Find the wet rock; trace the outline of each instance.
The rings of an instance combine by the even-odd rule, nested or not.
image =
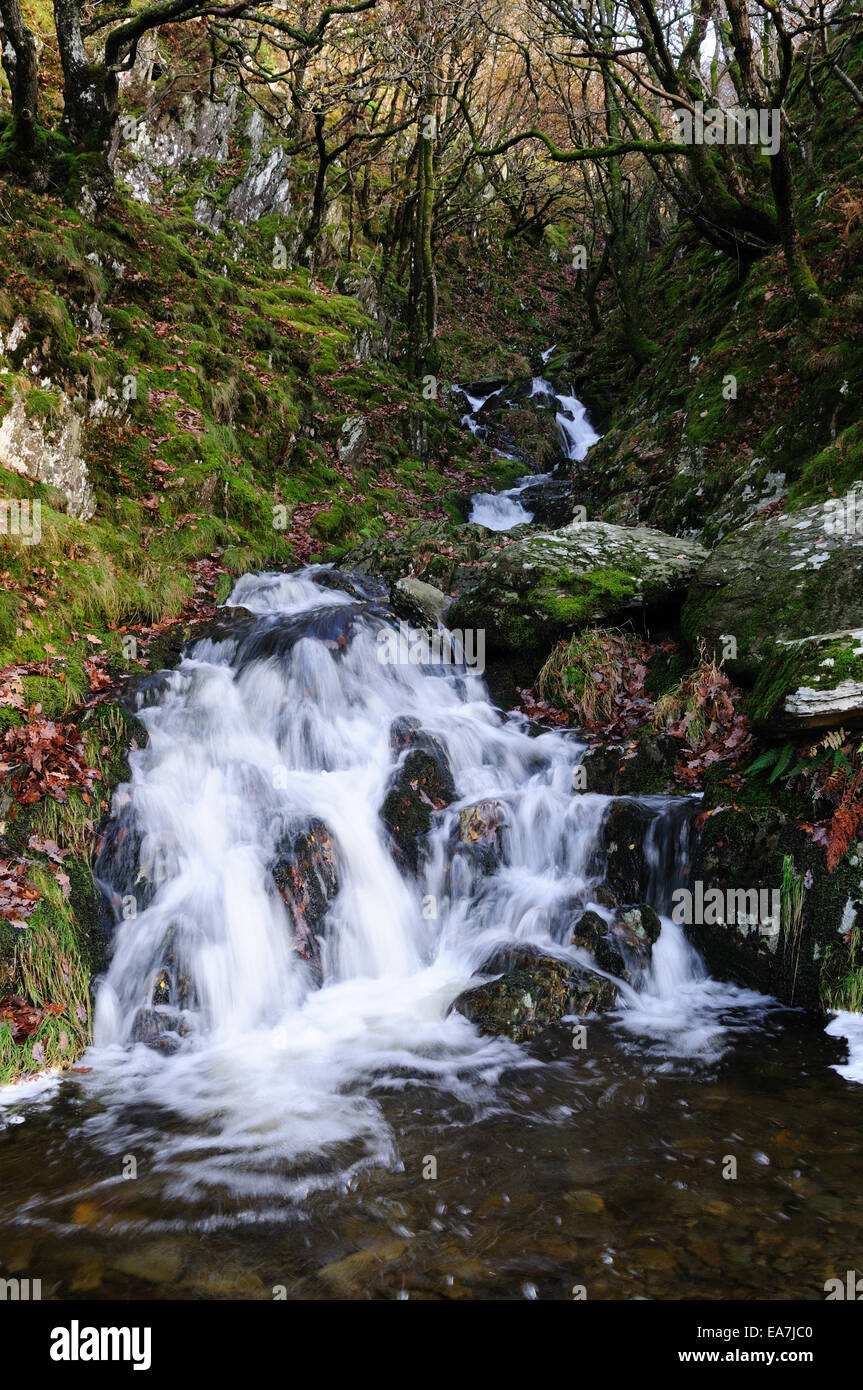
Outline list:
[[[600,884],[593,889],[593,899],[602,906],[613,910],[621,906],[615,896],[606,885]]]
[[[579,507],[585,509],[580,515],[586,516],[587,497],[582,491],[578,490],[574,482],[568,478],[554,476],[528,485],[521,490],[520,499],[530,513],[534,524],[554,530],[565,526],[573,520]]]
[[[461,629],[484,629],[488,651],[504,653],[545,652],[556,640],[597,621],[611,621],[647,607],[676,605],[707,553],[699,544],[644,527],[624,528],[601,522],[575,522],[556,531],[528,534],[501,549],[498,536],[489,548],[485,565],[468,578],[448,617],[451,624]]]
[[[188,1034],[188,1023],[175,1011],[169,1008],[155,1007],[138,1009],[131,1032],[131,1042],[142,1043],[154,1050],[170,1055],[178,1051],[182,1044],[182,1038]]]
[[[397,581],[392,588],[391,597],[392,605],[398,615],[416,627],[436,629],[439,623],[445,622],[447,612],[453,600],[436,587],[410,576]]]
[[[571,1014],[583,1015],[602,1011],[615,1006],[617,992],[613,983],[554,958],[528,951],[514,954],[513,959],[519,964],[498,979],[466,990],[457,998],[452,1007],[471,1021],[485,1034],[506,1036],[518,1042],[532,1038],[550,1025]]]
[[[577,920],[572,931],[571,944],[581,947],[592,952],[599,941],[605,937],[608,931],[608,922],[595,911],[587,910]]]
[[[505,848],[504,837],[507,821],[505,808],[502,802],[490,798],[460,810],[456,832],[455,857],[469,863],[478,874],[492,874],[505,859]]]
[[[464,808],[459,812],[459,839],[466,844],[490,844],[500,847],[500,831],[506,820],[505,808],[501,802],[493,799],[486,799]]]
[[[663,792],[667,790],[679,755],[679,745],[669,735],[658,733],[645,735],[636,743],[624,745],[604,744],[587,750],[580,765],[585,776],[576,780],[582,785],[574,785],[574,790],[618,797]]]
[[[842,522],[859,514],[862,499],[854,492],[846,498],[833,500],[781,516],[757,518],[723,539],[694,578],[681,616],[685,635],[694,645],[700,638],[720,652],[732,636],[736,647],[724,662],[734,679],[755,679],[763,653],[776,638],[786,641],[837,630],[863,627],[863,527]]]
[[[289,912],[294,932],[293,948],[310,964],[315,980],[320,984],[320,940],[328,911],[339,890],[340,880],[337,850],[330,832],[320,820],[313,820],[309,825],[284,835],[277,849],[276,860],[271,870],[274,883]]]
[[[230,656],[231,665],[239,669],[254,661],[269,658],[283,658],[305,637],[314,638],[324,643],[337,660],[347,649],[356,633],[376,610],[365,603],[337,603],[297,614],[253,615],[220,616],[192,631],[189,646],[204,638],[214,642],[232,642],[234,646]]]
[[[661,920],[655,910],[647,904],[640,904],[622,910],[612,925],[610,935],[616,953],[621,956],[625,964],[624,978],[630,981],[637,980],[650,965],[653,946],[658,939],[662,928]],[[597,956],[597,963],[608,969]]]
[[[368,575],[321,567],[313,573],[314,582],[320,587],[346,593],[360,601],[370,601],[380,604],[387,602],[388,594],[386,584]]]
[[[602,970],[614,976],[628,981],[629,977],[624,959],[622,955],[609,938],[605,937],[596,942],[593,952],[593,956],[597,966]]]
[[[456,792],[454,780],[442,747],[430,738],[426,746],[410,748],[397,772],[383,804],[381,815],[392,837],[398,862],[414,872],[418,868],[422,839],[431,828],[433,814],[455,800]]]
[[[648,891],[650,872],[645,853],[645,842],[655,814],[642,803],[635,799],[619,798],[609,804],[601,829],[599,850],[595,867],[602,876],[607,887],[617,900],[626,903],[641,900]]]

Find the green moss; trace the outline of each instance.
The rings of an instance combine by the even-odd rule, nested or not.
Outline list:
[[[564,570],[557,576],[555,585],[532,589],[527,596],[528,603],[536,607],[556,624],[575,627],[602,613],[605,599],[610,599],[617,605],[631,597],[636,591],[636,584],[631,576],[615,568],[601,568],[579,576]]]
[[[861,638],[841,637],[829,642],[807,641],[786,645],[769,640],[761,647],[761,661],[754,687],[747,697],[747,711],[752,722],[768,726],[772,717],[781,710],[788,695],[800,687],[831,689],[846,679],[863,683],[863,657],[860,653]]]

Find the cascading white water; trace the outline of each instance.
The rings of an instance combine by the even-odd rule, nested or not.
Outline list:
[[[391,1136],[370,1091],[378,1079],[408,1070],[418,1084],[444,1085],[467,1097],[483,1090],[505,1066],[529,1064],[525,1054],[507,1041],[484,1038],[450,1004],[497,947],[531,942],[574,960],[587,959],[566,943],[574,905],[590,905],[596,878],[595,850],[608,799],[571,790],[582,747],[570,734],[533,731],[520,716],[496,712],[479,676],[463,669],[382,663],[379,636],[395,621],[378,604],[332,588],[333,573],[315,566],[294,574],[245,576],[228,603],[253,615],[236,634],[199,641],[141,713],[150,743],[131,755],[132,781],[114,795],[115,846],[99,868],[118,917],[110,967],[98,991],[91,1081],[102,1103],[90,1126],[113,1133],[119,1107],[132,1095],[156,1113],[169,1109],[180,1122],[158,1131],[158,1163],[176,1194],[192,1195],[215,1183],[246,1194],[305,1190],[331,1169],[343,1177],[358,1164],[392,1161]],[[390,727],[404,715],[446,749],[458,799],[436,816],[420,875],[398,869],[379,811],[401,755],[393,750]],[[294,946],[292,924],[269,870],[287,829],[313,822],[326,825],[336,849],[339,885],[323,926],[320,984]],[[482,799],[497,802],[500,863],[491,871],[454,852],[460,809]],[[153,1003],[167,944],[185,979],[182,1010]],[[136,1019],[167,1016],[174,1051],[167,1055],[134,1040]],[[143,907],[124,916],[123,848],[131,843]],[[649,986],[662,998],[668,987],[658,971]]]
[[[585,406],[574,396],[558,393],[551,382],[540,376],[533,378],[528,400],[544,397],[550,408],[554,408],[561,449],[565,460],[580,461],[600,438],[589,422]],[[495,531],[504,531],[532,521],[533,513],[524,503],[520,496],[526,488],[547,481],[553,474],[525,474],[514,487],[497,493],[478,493],[473,496],[469,521]],[[506,387],[498,387],[484,395],[473,394],[463,387],[457,387],[467,402],[468,408],[461,421],[479,438],[485,438],[487,432],[481,416],[484,407],[495,398],[505,395]],[[505,450],[496,449],[500,457],[513,458]],[[544,363],[551,354],[552,348],[541,355]]]

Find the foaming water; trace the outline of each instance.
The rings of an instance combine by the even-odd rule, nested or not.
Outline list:
[[[246,576],[235,585],[220,628],[196,644],[140,710],[149,744],[131,755],[132,782],[118,789],[97,874],[115,915],[111,964],[98,989],[89,1074],[74,1079],[87,1101],[76,1114],[73,1138],[144,1155],[167,1196],[195,1201],[216,1187],[238,1199],[287,1198],[348,1180],[364,1166],[398,1164],[398,1150],[378,1097],[409,1085],[454,1097],[476,1116],[492,1110],[501,1073],[539,1065],[531,1054],[502,1039],[484,1038],[450,1005],[499,947],[525,942],[579,961],[568,939],[574,910],[590,905],[602,871],[596,848],[609,799],[571,790],[583,747],[570,733],[538,731],[493,707],[481,679],[467,669],[382,663],[379,637],[395,623],[374,583],[343,578],[319,565],[290,575]],[[720,1047],[721,1013],[755,1004],[759,998],[706,982],[698,957],[667,917],[641,992],[623,987],[622,1027],[656,1039],[670,1056]],[[406,719],[446,752],[458,798],[435,817],[419,872],[398,867],[380,810],[403,754],[392,741],[393,722]],[[337,864],[338,888],[327,908],[314,963],[297,948],[295,925],[271,874],[287,839],[325,826]],[[647,846],[653,900],[662,908],[665,881],[685,872],[688,805],[657,799]],[[479,801],[487,802],[496,828],[493,865],[461,851],[459,814]],[[158,1036],[164,1051],[139,1041],[142,1031]]]
[[[542,400],[546,408],[554,410],[560,446],[564,459],[580,462],[600,437],[588,420],[586,407],[574,396],[556,392],[554,385],[540,375],[532,379],[528,401]],[[553,474],[528,474],[519,479],[515,487],[498,493],[478,493],[473,495],[469,521],[495,531],[505,531],[533,520],[533,513],[522,501],[520,495],[526,488],[548,480]],[[505,401],[507,388],[500,386],[484,394],[478,394],[465,387],[456,387],[465,399],[468,408],[461,423],[480,439],[486,439],[489,432],[481,414],[486,406],[499,398]],[[502,449],[495,449],[499,456],[509,458],[515,457]],[[544,363],[551,354],[553,347],[541,355]],[[513,404],[521,403],[515,398]]]

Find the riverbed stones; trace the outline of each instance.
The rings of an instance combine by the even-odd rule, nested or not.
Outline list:
[[[693,645],[700,639],[725,657],[725,667],[736,680],[753,680],[771,640],[790,641],[839,630],[863,627],[863,497],[854,491],[847,496],[782,515],[757,518],[723,539],[693,579],[682,614],[683,632]]]
[[[652,606],[674,606],[708,554],[699,544],[644,527],[627,528],[596,521],[574,522],[557,531],[528,534],[502,548],[490,549],[485,563],[464,586],[449,615],[449,623],[461,629],[485,629],[487,649],[500,654],[546,651],[557,639],[593,623],[613,621]]]

